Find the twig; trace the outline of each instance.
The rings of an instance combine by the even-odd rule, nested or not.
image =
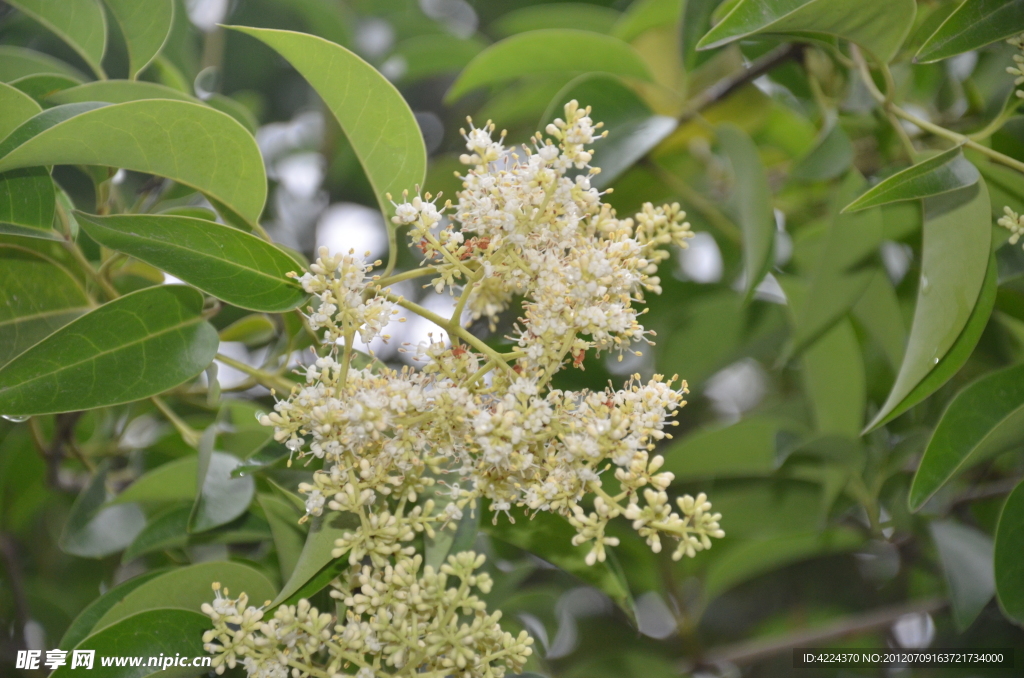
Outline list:
[[[976,486],[963,492],[952,499],[951,504],[953,506],[965,503],[1002,496],[1013,490],[1023,479],[1018,478],[1009,478],[982,484]]]
[[[906,614],[936,613],[948,606],[948,600],[941,598],[931,598],[906,604],[882,608],[874,611],[848,617],[834,624],[821,628],[804,630],[778,638],[748,641],[724,646],[711,651],[700,660],[699,665],[715,665],[728,664],[741,665],[750,664],[785,653],[794,648],[819,645],[825,642],[839,640],[890,626]]]

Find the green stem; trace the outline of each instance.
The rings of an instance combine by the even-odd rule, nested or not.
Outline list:
[[[198,447],[202,434],[188,425],[158,396],[153,396],[150,399],[166,418],[170,421],[184,441],[191,447]]]
[[[215,356],[217,360],[252,377],[256,382],[273,391],[280,390],[288,394],[296,384],[279,376],[251,366],[225,355],[219,353]]]
[[[402,281],[434,274],[438,272],[437,266],[426,266],[409,270],[398,274],[382,277],[375,281],[375,285],[382,287],[386,287]]]

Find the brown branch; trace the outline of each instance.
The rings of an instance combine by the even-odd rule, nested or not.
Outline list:
[[[948,600],[941,598],[930,598],[901,605],[892,606],[845,618],[833,624],[819,628],[800,631],[778,638],[761,639],[731,644],[712,650],[700,660],[699,665],[711,665],[732,664],[737,665],[752,664],[765,659],[784,654],[794,648],[817,646],[829,641],[839,640],[890,626],[906,614],[938,612],[948,606]]]
[[[687,109],[678,119],[680,125],[692,119],[702,110],[726,98],[732,93],[755,80],[788,60],[801,57],[805,45],[797,43],[783,45],[753,61],[747,69],[718,81],[691,99],[688,103]]]

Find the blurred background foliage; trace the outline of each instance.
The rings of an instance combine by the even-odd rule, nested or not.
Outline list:
[[[220,23],[310,32],[355,51],[395,84],[416,115],[430,158],[424,189],[454,199],[465,118],[493,121],[513,142],[525,142],[572,98],[592,107],[611,135],[594,145],[607,200],[625,215],[647,202],[681,202],[698,236],[663,266],[663,294],[649,298],[645,325],[657,331],[657,345],[623,361],[591,359],[586,370],[559,373],[563,388],[600,388],[636,372],[680,374],[692,391],[672,440],[660,448],[681,492],[708,492],[728,534],[710,550],[680,564],[650,550],[624,524],[610,568],[587,568],[558,520],[482,526],[476,544],[487,551],[497,582],[489,603],[536,637],[535,674],[571,677],[791,675],[792,646],[1023,647],[1021,554],[1024,499],[1002,509],[1024,471],[1021,370],[1024,346],[1024,254],[995,223],[1006,205],[1024,212],[1024,176],[970,147],[938,162],[967,164],[984,178],[905,193],[860,211],[842,211],[869,186],[954,145],[951,139],[889,114],[871,95],[876,84],[909,115],[960,134],[980,132],[977,144],[1024,162],[1024,118],[1014,116],[1013,48],[1001,39],[1024,30],[1021,2],[965,4],[1017,8],[968,49],[923,50],[960,2],[794,2],[809,14],[773,31],[742,30],[723,21],[738,4],[782,6],[769,1],[663,0],[545,3],[514,0],[177,0],[172,29],[162,51],[139,75],[229,114],[255,134],[271,183],[263,225],[274,240],[309,258],[318,245],[386,254],[388,241],[375,196],[349,141],[305,79],[267,46]],[[254,419],[273,399],[244,367],[278,367],[309,354],[297,316],[258,314],[224,304],[212,318],[228,361],[165,396],[185,425],[199,432],[218,422],[217,450],[201,463],[245,463],[230,487],[197,487],[195,448],[151,401],[0,424],[1,672],[12,676],[16,648],[52,648],[83,636],[76,617],[103,592],[171,566],[231,561],[259,571],[275,590],[293,571],[307,533],[292,490],[311,470],[293,465]],[[99,67],[112,78],[128,78],[135,65],[114,20],[102,63],[94,63],[36,20],[27,1],[0,3],[0,77],[46,106],[80,99],[66,93]],[[104,199],[126,207],[149,199],[154,187],[148,174],[92,172],[65,165],[52,174],[73,205],[93,213]],[[440,330],[416,319],[393,329],[394,341],[369,347],[387,362],[402,364],[401,345]],[[161,271],[132,259],[120,263],[111,280],[122,293],[165,281]],[[160,193],[152,210],[209,208],[196,193],[177,185]],[[870,35],[822,23],[844,4],[861,6]],[[867,85],[847,37],[891,68]],[[450,300],[410,283],[400,291],[431,309],[451,309]],[[59,246],[7,234],[1,240],[67,260]],[[959,667],[894,670],[883,675],[960,676],[977,673]],[[880,675],[876,669],[800,669],[800,676]],[[193,571],[192,590],[208,593],[209,574]],[[401,246],[399,268],[417,266],[416,252]],[[472,328],[499,344],[514,318],[495,332]],[[951,206],[932,196],[951,191],[963,199]],[[209,522],[197,529],[194,514],[201,501]],[[82,236],[83,249],[98,256],[99,246]],[[916,359],[919,373],[896,380]]]

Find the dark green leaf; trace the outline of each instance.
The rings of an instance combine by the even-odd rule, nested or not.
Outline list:
[[[175,89],[156,83],[141,81],[115,80],[102,80],[83,84],[53,93],[46,98],[47,103],[59,105],[88,102],[123,103],[147,99],[169,99],[199,103],[196,99]]]
[[[881,347],[894,372],[898,370],[903,358],[907,336],[903,317],[895,290],[886,272],[877,268],[875,273],[865,290],[851,310],[851,315]],[[980,296],[979,306],[983,303]]]
[[[699,430],[676,442],[662,452],[666,461],[661,470],[672,472],[678,481],[702,478],[741,476],[760,476],[769,475],[778,468],[783,452],[789,441],[797,437],[802,427],[793,422],[773,417],[756,415],[727,426],[714,426]]]
[[[78,164],[117,167],[164,176],[201,191],[252,225],[262,212],[267,190],[262,158],[253,137],[231,117],[200,104],[168,100],[142,100],[117,104],[87,103],[58,106],[47,110],[27,121],[0,143],[0,171],[43,165]]]
[[[28,250],[3,245],[0,249],[0,366],[4,365],[17,355],[89,309],[90,302],[77,282],[68,271],[55,262]]]
[[[971,624],[995,593],[995,586],[993,570],[993,542],[989,536],[975,529],[950,521],[933,521],[930,525],[932,536],[936,544],[949,590],[953,614],[958,630],[963,631]]]
[[[965,0],[923,44],[915,57],[916,62],[928,63],[980,48],[993,42],[1011,37],[1024,31],[1024,0]]]
[[[836,122],[832,121],[813,149],[796,163],[790,173],[791,178],[803,181],[827,181],[838,177],[846,172],[851,165],[854,158],[854,149],[849,137],[840,125]]]
[[[257,237],[225,225],[188,217],[163,215],[123,215],[103,217],[81,213],[75,213],[80,225],[93,239],[111,249],[122,252],[161,269],[198,288],[235,306],[257,311],[282,312],[297,307],[307,296],[298,283],[288,278],[286,274],[299,269],[295,261],[273,245]]]
[[[489,47],[474,58],[461,73],[446,95],[446,100],[455,101],[476,88],[503,83],[523,76],[553,73],[571,73],[604,72],[645,81],[651,81],[651,74],[641,56],[628,44],[611,36],[579,30],[551,28],[521,33],[505,39]]]
[[[147,581],[126,595],[109,609],[95,624],[95,629],[100,630],[138,613],[156,609],[173,609],[199,612],[201,605],[214,599],[212,584],[218,583],[234,597],[247,592],[251,605],[260,606],[275,595],[275,588],[262,573],[246,565],[228,561],[213,561],[173,569]]]
[[[857,437],[862,429],[866,402],[866,380],[860,347],[851,323],[847,318],[837,323],[803,353],[802,369],[805,391],[813,413],[817,431],[828,434],[836,434]]]
[[[144,504],[181,501],[192,501],[196,495],[197,479],[197,458],[191,455],[164,464],[146,473],[136,480],[118,495],[111,503],[119,503],[136,502]]]
[[[273,602],[274,606],[284,602],[290,603],[301,597],[307,597],[326,586],[344,567],[348,567],[348,561],[343,553],[340,558],[334,558],[331,553],[335,547],[333,542],[355,527],[356,516],[348,513],[326,512],[322,515],[312,518],[304,546],[292,573]]]
[[[754,35],[764,33],[803,36],[810,34],[823,34],[848,40],[859,45],[884,62],[891,61],[912,28],[916,11],[915,0],[864,0],[853,4],[846,0],[742,0],[712,29],[698,42],[697,49],[710,49]]]
[[[888,420],[898,408],[905,411],[905,401],[926,378],[934,372],[962,335],[977,307],[990,259],[991,222],[988,193],[984,181],[980,180],[974,186],[926,199],[924,204],[923,247],[922,268],[915,311],[906,353],[895,383],[885,403],[868,427],[868,431]],[[973,326],[978,338],[988,317],[986,312],[978,321],[981,327]],[[963,346],[969,354],[977,340],[970,342],[971,337],[966,337]],[[954,371],[942,371],[942,384]],[[958,351],[955,359],[962,357]]]
[[[730,165],[733,178],[732,202],[743,237],[743,250],[745,285],[745,297],[749,299],[767,271],[770,265],[776,228],[767,176],[755,145],[748,135],[735,125],[729,123],[718,126],[717,131],[719,144]]]
[[[369,64],[345,48],[317,37],[288,31],[233,27],[262,41],[274,49],[304,76],[321,97],[341,126],[360,161],[384,214],[393,214],[394,207],[386,196],[390,193],[397,201],[403,191],[415,191],[417,185],[421,186],[426,172],[426,152],[420,129],[411,110],[396,88]]]
[[[257,498],[267,517],[273,538],[282,580],[287,582],[294,571],[304,546],[308,528],[298,522],[304,513],[285,500],[273,495],[260,493]]]
[[[33,415],[95,408],[128,402],[155,395],[197,376],[214,358],[219,342],[214,328],[202,319],[203,297],[196,290],[182,286],[157,286],[124,296],[95,309],[66,325],[0,368],[0,412],[10,415]]]
[[[212,626],[209,617],[198,612],[179,609],[149,609],[101,630],[81,641],[75,648],[95,650],[94,666],[87,674],[92,678],[145,678],[150,675],[165,678],[183,678],[207,673],[210,668],[178,667],[147,666],[151,657],[155,662],[162,656],[170,657],[186,656],[191,658],[208,656],[203,647],[202,634]],[[140,667],[103,667],[100,657],[146,657]],[[82,667],[71,670],[71,656],[67,655],[69,661],[51,674],[51,678],[73,678],[82,673]]]
[[[943,194],[973,185],[981,178],[976,166],[964,158],[960,147],[955,147],[893,175],[871,188],[844,208],[844,212],[854,211],[898,201],[918,199]]]
[[[918,510],[937,490],[962,471],[1018,444],[1024,439],[1024,365],[1016,365],[984,376],[960,391],[950,403],[934,431],[917,470],[909,493],[908,502],[912,510]]]
[[[133,79],[146,68],[162,49],[170,34],[174,19],[175,7],[174,0],[104,0],[114,19],[118,23],[127,45],[129,60],[129,78]]]
[[[271,538],[270,525],[250,512],[218,529],[194,536],[188,532],[188,522],[191,511],[191,506],[178,506],[159,514],[148,523],[122,555],[122,562],[127,563],[140,556],[163,550],[183,548],[194,545],[221,543],[226,544],[256,542]]]
[[[107,27],[103,9],[97,0],[63,0],[58,3],[51,0],[10,0],[10,4],[38,21],[58,36],[80,55],[95,73],[101,78],[105,77],[101,64],[106,49]]]
[[[109,609],[122,600],[129,593],[148,581],[166,572],[166,568],[141,574],[117,585],[93,601],[77,616],[60,641],[59,648],[69,650],[76,646],[91,633],[97,622]]]
[[[573,100],[593,108],[591,119],[604,123],[604,127],[609,133],[606,138],[596,140],[592,145],[595,155],[594,166],[601,167],[601,172],[590,181],[599,188],[605,188],[670,134],[677,126],[676,118],[654,114],[644,102],[615,76],[599,73],[582,75],[570,82],[552,101],[537,128],[543,130],[548,123],[564,115],[564,105]]]
[[[99,558],[121,550],[127,546],[144,527],[146,518],[136,504],[127,504],[104,506],[107,496],[106,486],[107,464],[99,467],[88,485],[76,499],[59,540],[60,547],[64,552],[83,557]]]
[[[39,167],[21,169],[0,173],[0,232],[52,240],[60,239],[60,234],[52,228],[54,219],[56,192],[48,168]]]
[[[230,522],[245,513],[255,494],[255,483],[252,476],[232,477],[232,470],[242,462],[237,458],[227,453],[212,451],[207,467],[202,475],[201,491],[197,495],[189,523],[189,532],[194,533],[204,532]]]
[[[995,584],[999,604],[1006,615],[1020,624],[1024,624],[1024,560],[1020,557],[1024,549],[1024,482],[1021,482],[1008,496],[1002,508],[996,532],[994,556]]]

